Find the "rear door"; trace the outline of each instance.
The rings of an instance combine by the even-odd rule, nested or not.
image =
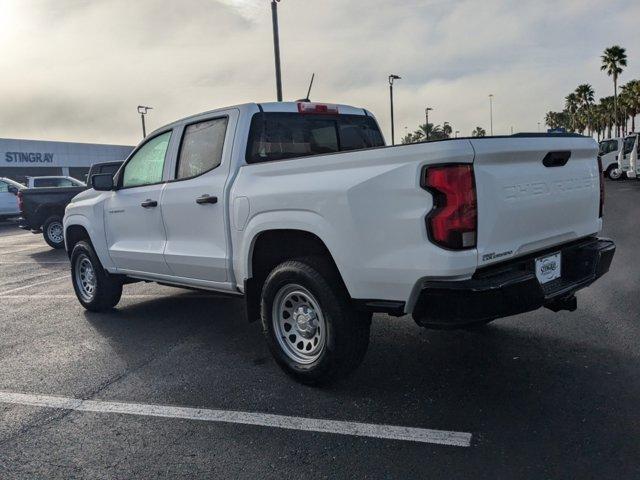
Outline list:
[[[214,117],[200,119],[184,126],[174,171],[174,179],[166,185],[162,198],[162,209],[167,237],[164,257],[172,273],[176,276],[200,281],[224,283],[228,281],[228,249],[225,189],[230,170],[233,136],[238,117],[238,110],[218,112]]]
[[[598,232],[602,226],[599,216],[599,171],[597,161],[598,146],[595,140],[581,137],[513,137],[470,140],[475,151],[474,168],[478,201],[478,262],[481,266],[544,249]]]
[[[105,225],[109,254],[118,269],[151,274],[171,274],[163,255],[166,239],[160,204],[161,193],[165,185],[163,178],[165,161],[173,132],[169,131],[155,136],[144,143],[127,162],[118,179],[119,189],[111,193],[104,205]]]

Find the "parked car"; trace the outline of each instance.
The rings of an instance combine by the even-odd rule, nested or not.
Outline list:
[[[0,220],[2,220],[13,217],[17,217],[20,213],[17,199],[17,195],[19,191],[25,188],[25,186],[8,178],[0,177]]]
[[[622,148],[623,140],[625,139],[619,137],[603,140],[599,144],[599,154],[602,160],[602,167],[606,176],[613,180],[618,180],[626,178],[622,171],[618,165],[618,154]]]
[[[72,177],[64,176],[40,176],[38,177],[27,177],[27,188],[38,188],[61,187],[86,187],[85,183]]]
[[[640,171],[637,160],[640,149],[640,142],[638,141],[639,133],[631,133],[625,137],[622,148],[618,156],[618,164],[620,169],[626,177],[634,178],[638,178]],[[635,148],[635,154],[634,151],[634,146]]]
[[[19,223],[20,228],[37,233],[42,233],[46,242],[53,248],[59,249],[64,247],[64,237],[62,223],[65,207],[77,194],[87,189],[85,184],[71,177],[30,177],[29,184],[36,187],[21,190],[19,194],[19,204],[21,216]],[[88,174],[88,179],[97,174],[114,174],[123,162],[106,162],[92,165]]]
[[[153,132],[134,150],[116,176],[98,174],[92,178],[93,189],[80,193],[66,208],[64,228],[73,284],[79,302],[88,310],[102,311],[118,304],[124,283],[141,280],[243,296],[249,320],[261,319],[266,341],[276,361],[287,373],[304,383],[323,383],[352,371],[362,360],[367,349],[372,312],[382,312],[398,316],[410,314],[419,325],[431,328],[460,328],[544,307],[556,311],[577,309],[576,291],[589,285],[608,270],[615,250],[613,241],[596,237],[602,226],[603,184],[595,140],[577,135],[540,134],[450,140],[386,147],[374,116],[362,108],[300,102],[239,105],[183,119]]]

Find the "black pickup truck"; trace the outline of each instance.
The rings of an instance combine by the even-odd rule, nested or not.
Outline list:
[[[59,249],[64,247],[63,220],[65,208],[72,198],[89,187],[78,187],[51,187],[22,189],[18,193],[18,203],[21,213],[18,226],[33,233],[43,233],[44,239],[52,248]],[[110,173],[115,174],[123,162],[109,162],[91,165],[86,182],[90,184],[92,175]]]

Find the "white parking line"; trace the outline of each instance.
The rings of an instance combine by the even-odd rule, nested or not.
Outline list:
[[[0,299],[65,299],[76,298],[77,295],[69,294],[32,295],[25,294],[13,295],[4,295],[0,294]],[[159,299],[174,296],[172,295],[167,295],[160,293],[158,294],[123,294],[121,298],[126,299],[126,298],[137,299],[155,298]],[[223,298],[219,296],[209,295],[180,295],[180,298],[212,299],[217,298]]]
[[[6,294],[15,292],[27,289],[36,286],[44,284],[49,283],[63,279],[67,279],[71,277],[71,274],[66,275],[58,276],[54,278],[34,283],[28,285],[15,288],[0,292],[0,297]]]
[[[55,396],[0,392],[0,403],[13,404],[78,411],[112,414],[123,414],[156,417],[186,419],[202,421],[252,425],[285,429],[355,436],[416,442],[465,447],[470,447],[472,435],[470,433],[374,424],[345,421],[318,419],[249,412],[178,407],[147,404],[126,403],[96,400],[85,400]]]
[[[68,260],[66,261],[0,261],[0,265],[32,265],[55,264],[64,264],[69,265],[70,263]]]

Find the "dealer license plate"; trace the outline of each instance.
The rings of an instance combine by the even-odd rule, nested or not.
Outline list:
[[[559,252],[547,256],[536,258],[535,262],[536,266],[536,276],[541,285],[561,277],[561,253]]]

